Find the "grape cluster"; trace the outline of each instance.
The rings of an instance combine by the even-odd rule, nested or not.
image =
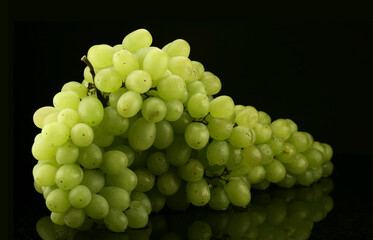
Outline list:
[[[326,178],[308,187],[280,188],[272,188],[262,191],[254,191],[251,203],[248,209],[232,207],[224,211],[214,211],[207,207],[197,208],[191,207],[187,212],[174,212],[166,214],[152,214],[145,229],[130,229],[119,235],[110,231],[102,225],[92,226],[84,231],[78,231],[74,229],[54,224],[48,216],[41,218],[36,225],[36,229],[39,235],[43,239],[104,239],[108,240],[121,239],[158,239],[162,240],[179,239],[201,240],[218,239],[254,239],[258,240],[271,239],[309,239],[315,224],[323,220],[333,208],[334,204],[333,200],[329,195],[333,188],[333,182],[330,178]]]
[[[222,85],[218,77],[205,69],[202,64],[189,58],[190,46],[184,39],[178,39],[167,44],[162,49],[152,46],[152,35],[145,29],[138,29],[125,36],[122,43],[112,47],[106,44],[94,45],[82,59],[87,65],[83,73],[84,79],[81,83],[73,81],[66,83],[53,99],[53,106],[40,107],[33,116],[34,124],[42,130],[35,138],[32,148],[32,153],[37,162],[33,169],[35,189],[44,196],[47,208],[51,211],[50,219],[55,223],[77,229],[92,221],[103,222],[112,232],[123,232],[128,227],[133,229],[142,228],[148,223],[149,213],[161,211],[165,206],[174,210],[186,210],[191,204],[195,206],[207,206],[216,210],[225,210],[230,206],[247,207],[251,200],[251,189],[265,189],[272,184],[282,187],[291,187],[297,184],[307,186],[332,173],[333,167],[331,160],[333,152],[329,144],[315,141],[310,133],[298,130],[297,124],[289,119],[277,119],[273,121],[268,114],[253,107],[236,104],[230,96],[219,95]]]

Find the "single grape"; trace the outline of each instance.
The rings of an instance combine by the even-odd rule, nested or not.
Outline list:
[[[240,207],[244,207],[248,205],[251,199],[251,195],[249,189],[245,183],[239,180],[231,180],[224,186],[224,190],[227,195],[230,202],[234,205]]]
[[[102,121],[104,114],[104,109],[101,102],[98,100],[96,96],[91,95],[84,98],[80,103],[78,109],[79,116],[81,121],[92,127],[97,125]]]
[[[88,216],[93,219],[102,219],[107,216],[107,215],[109,211],[109,206],[107,200],[102,196],[98,194],[92,194],[92,198],[89,204],[85,207],[85,211]]]
[[[136,187],[138,182],[138,179],[135,172],[128,168],[123,169],[119,174],[115,175],[106,175],[105,177],[106,181],[109,186],[114,186],[122,188],[129,192],[133,191]]]
[[[69,200],[72,206],[76,208],[83,208],[87,206],[90,203],[92,196],[91,192],[89,188],[83,185],[78,185],[69,191]]]
[[[118,174],[128,166],[128,159],[125,153],[122,152],[118,150],[109,150],[111,151],[107,151],[103,154],[103,158],[101,166],[100,164],[100,169],[105,173],[109,175],[114,175]]]
[[[194,182],[198,181],[203,178],[204,172],[204,168],[202,164],[199,160],[192,158],[184,165],[178,167],[177,170],[178,174],[181,178],[182,179],[187,182]]]
[[[113,208],[117,209],[121,211],[125,211],[129,206],[131,200],[130,199],[130,194],[125,190],[119,187],[112,186],[109,186],[102,188],[99,193],[99,195],[103,196],[107,202],[109,206],[109,208]]]
[[[210,103],[210,113],[212,117],[217,118],[227,118],[233,114],[234,112],[235,107],[233,99],[231,97],[223,95],[213,99]]]
[[[210,198],[210,190],[208,185],[205,179],[201,179],[195,182],[188,182],[186,186],[186,189],[188,201],[190,201],[193,205],[198,206],[203,206],[207,204],[209,202]]]
[[[76,146],[81,147],[86,147],[90,145],[93,141],[94,137],[94,133],[92,128],[88,125],[84,123],[77,123],[71,128],[70,135],[72,141]]]
[[[116,91],[122,86],[123,78],[120,74],[120,73],[116,71],[114,67],[107,67],[109,68],[104,68],[97,72],[94,78],[94,82],[97,89],[102,92],[114,92]]]
[[[127,228],[128,224],[128,220],[126,215],[121,211],[117,209],[113,208],[110,208],[108,214],[105,216],[104,221],[106,227],[110,230],[114,232],[119,233],[124,232]]]
[[[142,48],[144,47],[148,47],[150,46],[152,42],[152,37],[148,30],[141,28],[143,29],[138,29],[132,32],[125,36],[122,42],[123,48],[133,53],[137,50]]]
[[[196,122],[192,122],[194,123],[191,123],[186,127],[184,137],[185,135],[185,140],[189,146],[193,149],[201,149],[207,145],[209,138],[209,132],[207,126],[202,123]]]

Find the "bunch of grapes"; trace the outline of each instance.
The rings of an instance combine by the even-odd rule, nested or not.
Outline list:
[[[150,214],[161,210],[166,206],[173,210],[186,210],[191,204],[195,206],[208,206],[215,210],[225,210],[231,205],[238,207],[247,207],[251,199],[250,189],[267,189],[271,184],[283,187],[291,187],[297,184],[307,186],[332,173],[333,167],[331,160],[333,152],[329,144],[315,141],[310,133],[298,130],[297,124],[289,119],[277,119],[273,121],[268,114],[251,106],[239,105],[229,96],[219,95],[222,85],[218,77],[205,69],[202,63],[189,59],[190,45],[184,39],[178,39],[167,44],[162,49],[152,46],[152,35],[145,29],[138,29],[125,36],[122,43],[112,47],[106,44],[94,45],[82,59],[87,65],[83,73],[84,79],[81,83],[73,81],[66,83],[53,99],[53,106],[40,107],[34,114],[34,124],[42,130],[35,138],[32,148],[32,153],[37,162],[33,169],[35,189],[44,196],[47,208],[51,211],[50,219],[55,223],[79,229],[94,222],[103,223],[113,232],[123,232],[128,227],[135,229],[146,226]]]

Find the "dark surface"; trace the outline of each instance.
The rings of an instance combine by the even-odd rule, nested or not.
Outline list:
[[[373,158],[365,156],[343,154],[334,156],[332,160],[335,164],[335,170],[332,176],[327,179],[332,182],[332,188],[331,192],[327,194],[333,199],[334,207],[321,221],[315,223],[309,239],[359,239],[364,240],[372,239],[373,235],[373,199],[370,185],[373,181],[371,170],[373,166]],[[50,214],[45,206],[43,197],[35,191],[24,199],[24,204],[18,206],[19,213],[15,219],[15,239],[40,239],[36,229],[36,224],[39,219]],[[175,223],[169,223],[163,233],[172,232],[176,232],[185,240],[187,236],[186,228],[190,225],[201,215],[200,210],[192,208],[184,213],[177,213],[165,210],[160,215],[170,221],[177,219],[179,228],[175,230]],[[253,191],[253,199],[261,193],[269,193],[272,191],[279,191],[278,187],[271,187],[270,190],[260,191]],[[154,233],[150,239],[159,239],[154,237],[160,237]],[[25,187],[32,188],[31,180]],[[94,236],[88,232],[83,236]],[[214,211],[206,211],[210,214],[214,214]],[[185,220],[186,225],[179,225]],[[102,239],[97,236],[93,239]],[[352,171],[346,171],[349,167]],[[284,195],[286,190],[282,190]],[[258,204],[254,202],[254,207]],[[157,219],[152,217],[151,219]]]
[[[144,22],[18,22],[11,25],[11,74],[13,78],[11,95],[12,105],[11,113],[13,130],[13,144],[10,174],[11,180],[10,195],[13,199],[9,208],[14,210],[14,231],[20,239],[36,239],[35,224],[38,219],[47,214],[42,197],[33,190],[31,170],[35,162],[30,151],[34,136],[40,131],[32,124],[32,114],[40,107],[52,104],[52,98],[68,80],[82,81],[84,65],[80,60],[92,45],[103,43],[114,45],[120,43],[126,34],[138,28],[144,27],[152,33],[154,46],[161,47],[178,38],[186,39],[191,45],[191,59],[202,62],[207,70],[213,72],[221,79],[223,86],[221,93],[232,96],[236,103],[253,106],[268,113],[273,118],[290,118],[298,124],[299,128],[312,134],[316,140],[329,143],[337,154],[334,158],[336,172],[333,178],[336,187],[331,194],[335,202],[335,208],[323,221],[315,225],[312,238],[319,239],[357,239],[372,239],[372,200],[369,189],[373,179],[371,173],[372,165],[371,138],[373,118],[371,108],[372,100],[373,32],[373,22],[298,22],[276,23],[205,21],[174,22],[160,21]]]

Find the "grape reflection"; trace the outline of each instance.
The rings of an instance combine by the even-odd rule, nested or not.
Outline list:
[[[97,239],[114,240],[144,240],[149,239],[172,240],[180,240],[184,239],[193,240],[224,239],[253,239],[257,240],[270,239],[308,239],[311,235],[314,224],[324,219],[333,208],[333,200],[330,195],[334,185],[331,178],[326,178],[308,187],[301,187],[285,188],[271,187],[265,190],[252,191],[252,200],[247,208],[231,207],[224,211],[215,211],[207,207],[199,207],[191,206],[185,211],[171,211],[166,208],[157,214],[151,213],[147,227],[140,229],[127,228],[124,233],[114,233],[107,229],[102,221],[87,219],[85,223],[76,230],[63,225],[54,224],[48,215],[42,218],[36,223],[36,231],[43,240],[62,239],[93,240]]]

